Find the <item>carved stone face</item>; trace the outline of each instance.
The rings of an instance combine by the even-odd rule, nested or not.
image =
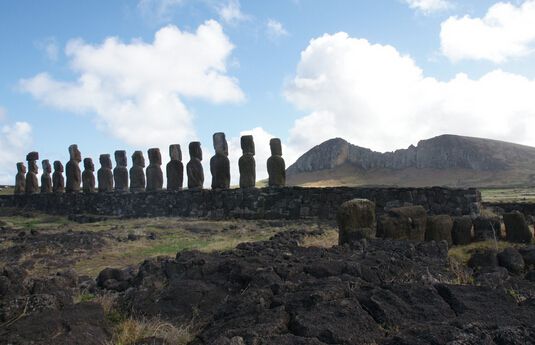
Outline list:
[[[44,172],[47,173],[51,173],[52,167],[51,169],[51,165],[49,161],[50,160],[43,160],[42,163],[42,167]]]
[[[225,137],[225,133],[220,132],[213,134],[213,143],[216,153],[223,154],[223,155],[228,156],[228,145]]]
[[[276,138],[274,138],[270,140],[270,144],[271,154],[277,156],[282,156],[282,148],[280,139]]]
[[[241,137],[241,147],[244,155],[245,154],[250,154],[254,155],[255,153],[255,147],[253,137],[252,135],[245,135]]]
[[[112,169],[112,163],[111,158],[109,154],[101,154],[99,158],[100,163],[102,168],[108,169]]]
[[[144,158],[143,153],[142,151],[135,151],[132,156],[132,161],[134,166],[141,167],[145,167],[145,162]]]
[[[83,160],[84,164],[84,168],[85,170],[94,171],[94,166],[93,162],[91,158],[86,158]]]
[[[169,155],[171,160],[176,160],[181,161],[182,159],[182,157],[181,148],[179,144],[174,144],[169,146]]]
[[[148,152],[149,160],[151,165],[161,165],[162,163],[161,154],[159,148],[152,148],[148,150]]]
[[[38,166],[36,162],[36,161],[33,161],[33,160],[28,163],[29,167],[29,171],[36,174],[38,173]]]
[[[126,151],[122,150],[118,150],[114,152],[115,158],[115,159],[117,166],[127,167],[127,160]]]
[[[73,161],[81,162],[81,154],[76,144],[72,144],[74,145],[70,145],[69,148],[70,160],[75,160]]]
[[[18,162],[17,165],[17,172],[23,174],[27,173],[26,172],[26,167],[23,162]]]
[[[189,150],[190,158],[195,158],[202,161],[202,154],[201,143],[199,142],[190,142],[189,146]]]
[[[62,165],[61,161],[54,161],[54,171],[59,172],[63,172],[64,170],[63,163]]]
[[[35,161],[39,160],[39,156],[38,152],[33,151],[29,153],[28,153],[26,157],[26,161]]]

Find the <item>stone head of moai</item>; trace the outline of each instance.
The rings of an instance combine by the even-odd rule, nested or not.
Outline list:
[[[50,163],[49,160],[43,160],[42,162],[42,166],[44,173],[48,173],[48,174],[52,172],[52,168]]]
[[[145,160],[142,151],[135,151],[132,156],[132,162],[133,166],[140,167],[145,167]]]
[[[122,150],[118,150],[114,153],[116,164],[116,165],[122,167],[126,167],[127,165],[127,158],[126,151]]]
[[[181,148],[179,144],[173,144],[169,146],[169,152],[170,160],[174,160],[181,161],[182,159],[182,155]]]
[[[191,159],[197,159],[200,161],[202,161],[202,154],[201,143],[196,141],[194,142],[190,142],[189,147],[189,154]]]
[[[241,145],[242,151],[244,155],[246,154],[255,155],[255,146],[254,142],[253,137],[252,135],[245,135],[241,137]]]
[[[228,156],[228,145],[226,139],[225,134],[221,132],[220,132],[213,134],[213,143],[216,154],[221,154],[227,156]]]
[[[61,173],[64,172],[64,168],[62,163],[61,162],[56,160],[56,162],[55,160],[53,164],[54,166],[54,171],[57,172]]]
[[[31,161],[35,161],[39,160],[39,156],[38,152],[32,151],[33,152],[29,152],[26,157],[26,161],[30,162]]]
[[[71,144],[68,149],[71,161],[81,162],[82,161],[81,157],[81,153],[79,150],[77,145],[75,144]]]
[[[91,158],[84,158],[83,162],[84,164],[84,169],[90,171],[94,171],[94,166],[93,162]]]
[[[282,156],[282,149],[281,140],[278,138],[273,138],[270,140],[270,144],[271,154],[275,156]]]
[[[36,161],[34,160],[28,162],[28,166],[29,172],[36,174],[38,173],[38,166]]]
[[[20,174],[25,174],[27,172],[26,167],[23,162],[19,162],[16,164],[17,168],[17,172]]]
[[[99,157],[99,161],[101,165],[102,168],[108,169],[112,169],[112,163],[111,158],[109,154],[101,154]]]
[[[148,150],[148,153],[150,165],[160,165],[162,164],[162,160],[161,155],[159,148],[152,148]]]

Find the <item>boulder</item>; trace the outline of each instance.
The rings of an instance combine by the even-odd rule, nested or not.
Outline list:
[[[427,218],[427,223],[425,237],[425,241],[440,241],[444,240],[447,241],[449,246],[453,245],[452,244],[452,233],[453,221],[451,217],[447,215],[439,215],[435,216],[431,216]]]
[[[471,243],[472,239],[472,220],[470,216],[465,216],[461,217],[453,217],[452,240],[454,245],[465,245]]]
[[[479,250],[472,254],[467,264],[470,268],[478,269],[486,267],[494,267],[498,266],[497,250],[491,249],[486,249],[484,250]]]
[[[375,204],[371,201],[366,199],[354,199],[345,202],[341,205],[337,213],[337,220],[339,231],[339,243],[340,245],[353,242],[365,238],[369,239],[375,237],[376,229]]]
[[[386,214],[381,216],[379,219],[377,231],[377,237],[393,239],[402,239],[424,241],[425,239],[425,232],[427,220],[427,214],[425,209],[421,206],[407,206],[405,207],[393,208]]]
[[[525,263],[525,265],[535,266],[535,246],[529,246],[524,248],[520,248],[519,251],[523,258]]]
[[[499,265],[507,269],[512,273],[517,274],[523,272],[525,264],[522,256],[519,251],[514,248],[510,247],[505,249],[497,255],[498,259]]]
[[[521,212],[514,211],[512,212],[503,214],[503,219],[505,224],[506,230],[506,237],[507,241],[511,242],[520,243],[530,243],[533,238],[533,234],[529,228],[524,216]]]
[[[480,216],[475,218],[473,222],[474,230],[474,241],[483,241],[499,239],[500,235],[501,223],[499,217],[484,217]]]

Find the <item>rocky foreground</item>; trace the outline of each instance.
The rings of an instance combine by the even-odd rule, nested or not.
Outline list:
[[[123,315],[139,317],[158,317],[175,325],[190,325],[195,334],[190,344],[271,344],[535,344],[535,286],[532,262],[527,260],[516,266],[514,257],[489,252],[477,254],[470,263],[477,271],[453,264],[448,258],[446,243],[375,240],[358,242],[353,247],[337,246],[329,249],[299,246],[306,232],[280,233],[268,241],[241,244],[234,250],[215,253],[189,251],[178,253],[175,259],[163,258],[148,260],[135,269],[105,269],[99,276],[96,282],[68,270],[53,276],[39,278],[26,276],[24,269],[6,267],[0,276],[0,344],[111,344],[114,324],[101,305],[95,302],[72,302],[81,289],[98,295],[117,294],[117,306]],[[164,339],[149,337],[135,344],[165,344]],[[535,257],[535,249],[528,247],[521,252],[528,258]],[[507,261],[509,270],[498,265]]]

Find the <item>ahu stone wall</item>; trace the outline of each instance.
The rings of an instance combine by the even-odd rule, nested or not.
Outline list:
[[[391,208],[407,205],[421,205],[431,214],[470,215],[474,216],[480,213],[481,197],[479,191],[475,189],[425,188],[358,188],[344,187],[322,188],[285,187],[278,188],[211,190],[193,190],[128,193],[111,192],[107,193],[76,193],[24,194],[0,196],[0,207],[14,207],[40,211],[53,214],[86,214],[128,217],[151,217],[162,216],[262,219],[291,219],[310,218],[335,219],[337,210],[343,202],[356,198],[364,198],[376,202],[378,214]]]

